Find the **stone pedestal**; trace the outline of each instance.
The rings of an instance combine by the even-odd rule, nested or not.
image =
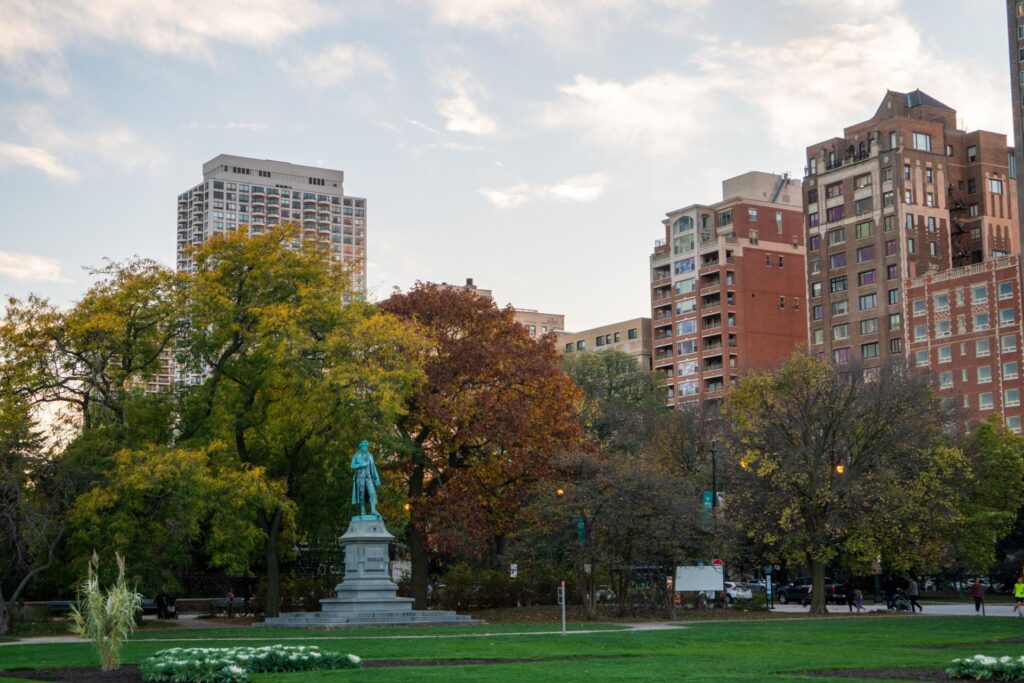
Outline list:
[[[450,611],[412,610],[412,598],[396,597],[397,585],[391,580],[389,572],[389,544],[394,538],[388,531],[380,518],[367,515],[354,517],[341,540],[345,546],[345,573],[343,581],[335,587],[335,597],[321,600],[322,612],[285,613],[278,617],[268,619],[256,626],[336,627],[341,626],[425,624],[470,624],[482,622]]]

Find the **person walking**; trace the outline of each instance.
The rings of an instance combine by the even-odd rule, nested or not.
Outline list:
[[[972,584],[971,594],[974,599],[976,613],[981,613],[981,609],[984,596],[984,587],[981,583],[980,577],[976,577]]]
[[[229,617],[234,617],[234,602],[235,596],[231,587],[229,587],[225,596],[226,615]]]
[[[1024,616],[1024,611],[1022,611],[1022,605],[1024,605],[1024,573],[1017,580],[1014,586],[1014,598],[1015,602],[1014,611],[1018,613],[1018,617]]]
[[[854,590],[854,596],[855,604],[858,613],[863,612],[863,592],[859,589]]]
[[[918,610],[923,612],[923,607],[918,602],[918,598],[920,594],[918,584],[914,576],[910,576],[909,579],[907,591],[907,595],[910,601],[912,613]]]
[[[844,588],[846,600],[848,607],[848,611],[852,612],[855,606],[854,585],[852,577],[849,577],[845,583]]]
[[[884,589],[887,601],[887,609],[891,611],[895,609],[895,603],[897,592],[897,585],[895,580],[891,574],[886,579],[884,585]]]

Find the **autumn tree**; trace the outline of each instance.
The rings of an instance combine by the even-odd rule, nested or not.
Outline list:
[[[426,382],[412,395],[406,412],[395,421],[394,456],[384,464],[403,479],[411,508],[407,533],[412,563],[413,594],[417,607],[425,606],[428,578],[428,552],[431,547],[476,556],[489,551],[498,557],[514,522],[515,512],[529,491],[529,485],[550,471],[552,456],[574,448],[580,433],[573,411],[580,394],[570,379],[560,371],[553,338],[531,339],[525,328],[515,322],[512,309],[498,309],[490,299],[462,290],[419,284],[407,293],[397,293],[381,304],[383,309],[419,326],[431,339],[431,352],[425,358]]]
[[[277,615],[280,581],[279,558],[293,505],[303,509],[302,496],[320,490],[348,491],[348,460],[355,445],[362,437],[379,444],[406,409],[406,398],[422,379],[423,339],[408,325],[354,298],[347,305],[349,273],[309,244],[297,247],[294,227],[285,226],[253,239],[241,234],[213,237],[195,254],[196,274],[187,282],[187,334],[182,348],[188,371],[199,381],[185,393],[178,446],[191,449],[217,441],[229,444],[238,468],[258,469],[280,495],[262,497],[254,515],[262,534],[267,578],[266,615]],[[336,509],[316,508],[310,514],[331,515],[339,524],[349,513],[347,504]]]
[[[868,373],[856,367],[839,367],[797,352],[776,370],[749,374],[728,394],[727,409],[732,431],[729,452],[736,480],[728,508],[751,537],[774,549],[776,556],[811,567],[814,582],[812,611],[825,611],[824,578],[826,565],[841,550],[860,553],[866,561],[873,559],[878,550],[856,542],[874,528],[881,535],[894,528],[908,528],[909,518],[920,511],[921,505],[894,507],[890,503],[907,498],[908,491],[932,495],[956,476],[958,450],[939,448],[943,415],[925,377],[895,362]],[[930,539],[923,533],[912,541],[923,548]]]

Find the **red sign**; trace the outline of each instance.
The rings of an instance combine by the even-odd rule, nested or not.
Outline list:
[[[712,560],[711,565],[714,567],[720,567],[724,566],[724,562],[721,558],[716,558]]]

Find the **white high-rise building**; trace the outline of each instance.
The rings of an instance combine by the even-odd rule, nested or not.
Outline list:
[[[343,188],[344,172],[339,170],[221,154],[203,164],[203,182],[178,195],[177,238],[177,269],[190,272],[194,267],[191,251],[216,234],[244,230],[250,235],[257,235],[278,224],[291,222],[301,227],[299,242],[313,241],[321,248],[330,252],[333,259],[351,266],[353,292],[358,295],[366,295],[366,199],[345,196]]]

